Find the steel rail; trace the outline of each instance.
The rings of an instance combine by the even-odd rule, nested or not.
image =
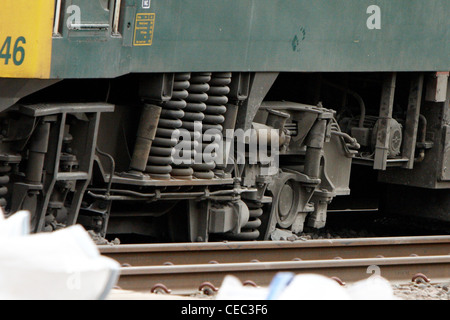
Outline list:
[[[122,289],[138,291],[150,291],[161,290],[181,294],[189,294],[203,289],[215,292],[221,284],[226,275],[234,275],[244,282],[252,283],[262,286],[268,286],[277,272],[292,272],[296,274],[314,273],[334,278],[341,282],[350,283],[364,279],[373,274],[378,274],[393,282],[408,282],[417,277],[436,282],[450,281],[450,236],[432,236],[425,237],[374,238],[358,239],[317,240],[306,241],[198,243],[106,246],[99,246],[101,253],[118,261],[124,265],[118,285]]]
[[[179,265],[216,263],[241,263],[255,261],[268,262],[298,260],[319,260],[339,258],[346,259],[385,257],[407,257],[412,255],[425,256],[450,255],[450,236],[431,236],[429,237],[406,237],[384,238],[348,239],[322,240],[263,242],[243,242],[171,244],[99,246],[101,253],[118,261],[122,264],[132,266],[154,266],[168,264]]]
[[[118,285],[121,289],[151,292],[155,288],[165,288],[172,293],[181,294],[192,294],[207,284],[207,287],[214,291],[218,289],[226,275],[236,276],[243,282],[251,282],[263,287],[268,286],[275,275],[280,272],[292,272],[296,274],[318,274],[339,279],[344,283],[351,283],[368,278],[371,274],[376,273],[393,282],[405,283],[411,281],[417,274],[423,274],[434,282],[442,282],[450,280],[450,255],[445,256],[405,257],[388,258],[356,259],[274,262],[234,263],[197,265],[163,266],[137,267],[130,267],[122,269]]]

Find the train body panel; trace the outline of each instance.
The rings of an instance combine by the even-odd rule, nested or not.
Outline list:
[[[224,71],[324,71],[446,71],[448,67],[449,37],[450,23],[445,15],[449,4],[445,0],[419,1],[380,1],[377,9],[372,9],[364,0],[336,1],[320,0],[315,2],[295,0],[285,1],[259,0],[206,1],[200,0],[181,1],[175,0],[169,1],[153,0],[149,9],[143,9],[141,0],[123,2],[121,14],[123,19],[119,25],[120,38],[114,39],[109,32],[100,32],[88,41],[92,34],[86,30],[63,30],[63,39],[54,38],[52,77],[109,77],[131,72],[165,72]],[[377,19],[381,20],[379,29],[373,29],[371,23],[377,23]],[[83,24],[83,1],[78,1],[81,9],[81,20]],[[100,65],[105,66],[102,75],[97,68]],[[144,40],[138,39],[141,32]]]
[[[112,78],[135,72],[162,72],[227,71],[283,72],[306,71],[310,72],[409,71],[446,71],[448,67],[449,37],[450,24],[446,15],[450,6],[446,0],[413,0],[379,1],[376,6],[361,0],[341,1],[318,0],[313,4],[306,0],[275,1],[259,0],[204,1],[152,0],[149,7],[141,0],[106,1],[72,0],[43,0],[32,1],[2,1],[1,18],[2,22],[1,45],[11,36],[12,43],[4,47],[2,53],[13,57],[5,70],[5,63],[0,63],[2,76],[24,78]],[[50,48],[51,52],[51,72],[47,71]],[[24,60],[22,65],[13,65],[13,60]],[[24,37],[28,43],[18,41]],[[15,51],[24,49],[25,54]]]

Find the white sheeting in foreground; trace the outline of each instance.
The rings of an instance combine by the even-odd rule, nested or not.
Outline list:
[[[30,218],[28,212],[18,212],[6,220],[0,211],[0,300],[83,300],[104,299],[118,280],[120,269],[120,265],[114,260],[101,256],[95,244],[85,230],[80,226],[75,226],[51,233],[29,234],[30,228],[29,224]]]
[[[258,288],[243,286],[240,280],[233,276],[227,276],[224,280],[217,296],[217,300],[397,300],[389,282],[380,276],[374,275],[367,279],[356,283],[345,288],[339,285],[336,281],[321,275],[314,274],[296,275],[289,273],[279,273],[272,281],[271,285],[267,288]]]

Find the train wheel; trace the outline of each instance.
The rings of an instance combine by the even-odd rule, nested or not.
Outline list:
[[[267,191],[272,197],[272,202],[270,206],[270,212],[267,214],[268,220],[266,231],[263,240],[269,240],[272,233],[278,228],[290,230],[295,233],[299,233],[299,230],[303,230],[303,226],[306,216],[305,210],[308,208],[308,203],[311,198],[314,191],[314,185],[312,184],[307,186],[298,181],[298,173],[293,173],[289,172],[281,172],[278,178],[276,179],[268,186]]]

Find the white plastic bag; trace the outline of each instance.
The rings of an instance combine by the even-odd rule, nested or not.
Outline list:
[[[360,281],[348,287],[347,291],[353,300],[399,300],[395,297],[393,289],[389,281],[382,277],[377,275],[374,275],[369,278],[365,280]]]
[[[351,299],[346,290],[335,281],[325,276],[314,274],[306,274],[304,275],[299,275],[295,276],[288,286],[285,289],[278,298],[280,300],[349,300]]]
[[[27,225],[29,231],[29,215],[25,212],[0,221],[0,233],[5,232],[0,237],[0,300],[67,300],[80,299],[84,300],[99,299],[104,299],[118,280],[120,269],[120,265],[114,260],[101,256],[96,246],[86,231],[80,226],[75,226],[51,233],[44,233],[32,235],[23,234],[18,236],[25,231],[20,226]]]
[[[355,283],[347,287],[340,286],[336,281],[324,276],[315,274],[310,274],[298,275],[286,273],[279,273],[274,278],[269,288],[253,288],[243,286],[239,279],[232,276],[227,276],[224,280],[216,300],[297,300],[301,301],[308,300],[396,300],[394,293],[389,281],[379,276],[373,276],[369,278]]]
[[[20,211],[9,218],[5,219],[2,212],[0,212],[0,240],[8,238],[25,236],[29,234],[30,232],[29,216],[29,212],[25,211]]]
[[[240,280],[234,276],[228,275],[224,279],[217,296],[215,300],[233,300],[237,301],[242,300],[265,300],[268,294],[268,289],[259,287],[259,288],[244,286]]]

